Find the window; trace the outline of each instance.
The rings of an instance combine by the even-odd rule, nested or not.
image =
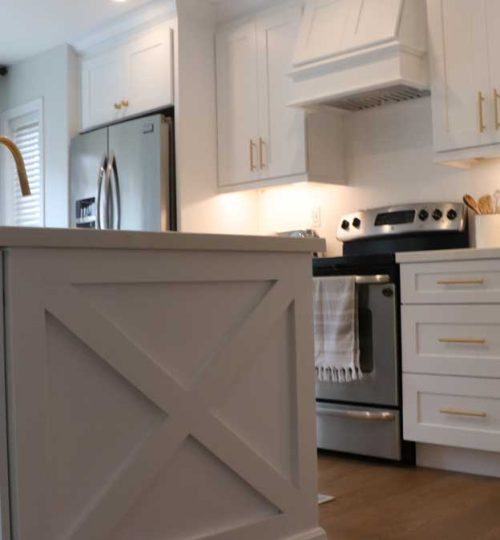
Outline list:
[[[3,210],[1,218],[1,222],[6,225],[34,227],[40,227],[44,225],[44,180],[43,145],[43,107],[42,100],[38,100],[7,111],[1,115],[1,132],[12,139],[20,149],[24,159],[31,190],[31,195],[27,197],[22,197],[14,161],[8,152],[4,152],[2,157],[1,178],[1,206]]]

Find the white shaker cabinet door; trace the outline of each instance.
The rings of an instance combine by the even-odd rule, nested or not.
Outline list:
[[[488,54],[489,58],[490,82],[490,98],[492,101],[491,119],[493,136],[496,142],[500,142],[500,66],[498,60],[498,55],[500,52],[500,34],[498,30],[500,23],[500,2],[497,0],[486,0],[486,12],[487,30],[489,45]]]
[[[490,94],[488,55],[488,39],[486,29],[486,14],[484,2],[472,2],[468,0],[428,0],[429,52],[432,74],[432,96],[435,151],[453,150],[489,144],[492,142],[494,129],[492,111],[493,105]]]
[[[259,117],[256,32],[254,22],[227,28],[217,35],[217,89],[218,119],[219,184],[225,186],[257,180],[260,176],[259,167]]]
[[[290,102],[291,78],[287,76],[292,67],[292,57],[297,38],[300,20],[300,8],[294,8],[273,12],[259,19],[257,23],[257,33],[259,57],[259,94],[260,114],[259,165],[262,179],[282,178],[306,173],[305,114],[303,110],[286,106]]]
[[[125,112],[123,108],[117,108],[124,97],[123,94],[127,79],[123,56],[119,48],[98,56],[82,60],[81,69],[82,113],[82,125],[83,129],[108,123],[122,118]]]
[[[127,116],[174,105],[173,64],[173,30],[168,22],[157,26],[140,38],[130,43],[126,49],[126,62],[128,74],[128,84],[124,94]]]

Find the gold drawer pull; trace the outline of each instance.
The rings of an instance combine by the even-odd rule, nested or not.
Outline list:
[[[485,339],[460,338],[439,338],[438,342],[443,343],[468,344],[483,345],[487,342]]]
[[[486,130],[486,127],[484,123],[484,117],[483,110],[485,98],[481,92],[479,90],[478,95],[478,99],[479,119],[478,117],[479,123],[479,132],[482,133]]]
[[[264,154],[265,150],[267,150],[266,144],[263,138],[259,136],[259,154],[260,168],[263,169],[267,167],[267,164],[264,158]]]
[[[495,128],[497,130],[499,130],[500,126],[499,115],[499,106],[498,101],[500,97],[500,95],[496,88],[493,91],[494,108]]]
[[[480,279],[472,279],[456,280],[452,279],[448,280],[441,280],[437,281],[438,286],[439,285],[480,285],[484,284],[484,279],[478,278]]]
[[[254,161],[254,152],[256,145],[253,139],[250,139],[249,148],[249,153],[250,169],[253,173],[257,168]]]
[[[449,408],[441,408],[440,411],[441,414],[470,417],[483,418],[487,417],[487,413],[482,411],[469,411],[457,409]]]

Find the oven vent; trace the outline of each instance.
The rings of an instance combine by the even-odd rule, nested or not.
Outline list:
[[[324,104],[335,108],[353,112],[372,108],[394,103],[398,103],[423,97],[430,95],[429,90],[416,88],[401,84],[365,92],[347,97],[330,100]]]
[[[427,60],[427,39],[426,0],[367,0],[363,1],[333,0],[304,0],[304,6],[293,59],[289,75],[292,81],[288,105],[306,108],[317,105],[328,105],[349,111],[355,111],[428,95],[429,84]]]

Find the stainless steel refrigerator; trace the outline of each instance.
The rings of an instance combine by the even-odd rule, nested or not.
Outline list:
[[[172,120],[164,115],[156,115],[128,121],[79,135],[72,140],[70,156],[70,169],[71,227],[123,230],[163,231],[176,229],[175,194],[175,179]]]

